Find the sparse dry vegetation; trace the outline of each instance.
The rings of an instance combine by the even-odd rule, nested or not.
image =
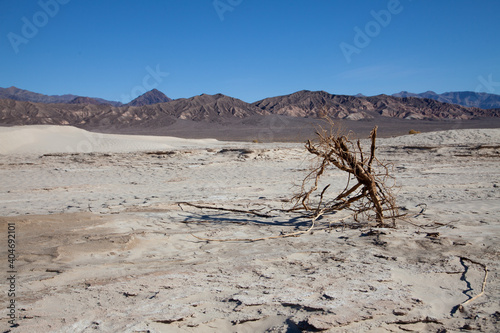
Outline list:
[[[370,135],[370,151],[367,156],[363,151],[360,140],[355,143],[350,140],[347,135],[343,135],[339,130],[335,131],[335,124],[328,119],[330,130],[320,128],[317,132],[317,141],[313,143],[310,139],[306,144],[307,151],[315,156],[319,163],[309,173],[303,180],[300,193],[294,196],[293,200],[295,204],[294,209],[312,212],[316,218],[322,215],[346,209],[352,210],[356,221],[361,215],[367,218],[374,217],[378,226],[383,227],[389,226],[387,220],[392,220],[391,226],[395,227],[395,219],[400,216],[390,187],[386,185],[389,176],[389,166],[378,160],[375,155],[376,147],[377,126],[373,129]],[[332,184],[329,183],[320,190],[319,186],[321,179],[333,168],[346,172],[348,176],[347,183],[343,191],[329,200],[328,191]],[[319,195],[319,200],[314,203],[313,198]],[[355,183],[351,183],[354,179]]]
[[[356,222],[363,218],[365,222],[370,220],[375,221],[377,227],[396,227],[396,218],[400,217],[391,188],[386,185],[389,178],[389,166],[378,160],[375,155],[376,149],[377,126],[373,129],[370,135],[370,150],[368,155],[363,152],[361,140],[354,142],[340,132],[331,120],[327,119],[330,129],[319,128],[316,133],[318,139],[314,142],[308,140],[305,146],[307,152],[313,155],[317,165],[310,170],[303,180],[298,193],[294,195],[291,201],[293,205],[290,209],[282,210],[272,209],[264,213],[261,208],[244,210],[194,204],[180,201],[179,205],[186,205],[197,208],[250,214],[255,216],[267,218],[273,217],[271,211],[277,211],[294,214],[311,219],[311,226],[306,230],[276,236],[264,237],[253,239],[212,239],[193,236],[206,241],[254,241],[295,236],[308,233],[315,228],[316,221],[325,215],[334,214],[342,210],[350,210],[351,214],[334,220],[344,224],[347,219],[353,217]],[[334,169],[344,171],[347,175],[347,184],[342,192],[331,197],[329,190],[332,184],[328,183],[320,191],[320,183],[326,174]],[[315,201],[316,196],[319,200]]]

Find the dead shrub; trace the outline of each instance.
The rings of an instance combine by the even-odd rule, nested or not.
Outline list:
[[[379,226],[384,227],[388,226],[387,219],[392,219],[391,226],[395,226],[395,219],[400,216],[390,187],[386,185],[389,176],[389,166],[378,160],[375,155],[377,130],[376,125],[370,133],[370,151],[368,155],[363,152],[360,140],[353,142],[345,135],[335,131],[334,121],[328,119],[330,130],[320,129],[316,131],[317,139],[314,143],[308,140],[305,146],[308,152],[314,155],[317,163],[303,180],[300,192],[293,197],[295,210],[304,210],[311,213],[314,218],[345,209],[352,210],[357,221],[358,216],[373,217]],[[328,190],[332,184],[328,184],[319,190],[320,181],[328,172],[331,168],[338,169],[347,173],[347,184],[342,192],[328,199]],[[320,197],[317,201],[313,202],[313,197]]]

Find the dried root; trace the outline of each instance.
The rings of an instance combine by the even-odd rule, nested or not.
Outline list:
[[[232,209],[219,207],[202,205],[198,205],[187,202],[177,202],[178,206],[182,209],[182,205],[186,205],[201,209],[207,209],[225,211],[250,214],[260,217],[269,218],[273,217],[272,215],[261,213],[255,210],[246,210]]]
[[[400,216],[390,188],[386,186],[386,181],[389,177],[389,166],[381,162],[375,157],[376,145],[377,127],[375,127],[370,134],[371,143],[369,156],[365,157],[359,139],[354,144],[346,135],[333,134],[332,130],[328,131],[321,129],[316,132],[318,137],[318,143],[306,142],[306,150],[315,156],[319,162],[317,166],[303,180],[300,193],[293,197],[295,204],[293,210],[304,210],[308,212],[312,212],[313,216],[331,213],[345,209],[351,209],[356,217],[373,213],[378,226],[383,227],[389,226],[385,220],[389,219],[393,220],[390,226],[395,227],[395,219]],[[311,198],[317,193],[320,181],[328,170],[333,167],[347,173],[349,177],[345,189],[331,200],[325,201],[326,193],[331,184],[326,185],[320,192],[318,203],[313,203]],[[355,185],[350,184],[351,180],[356,180]],[[328,120],[333,130],[333,122]]]

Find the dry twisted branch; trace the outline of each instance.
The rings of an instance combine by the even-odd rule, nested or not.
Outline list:
[[[260,213],[255,210],[243,210],[226,208],[211,206],[201,205],[197,205],[192,203],[186,202],[177,202],[178,206],[182,209],[181,205],[186,205],[201,209],[207,209],[225,211],[250,214],[260,217],[268,218],[272,218],[273,216],[272,215]]]
[[[399,216],[394,197],[389,188],[385,185],[385,181],[389,174],[388,166],[380,162],[375,156],[376,146],[377,126],[370,133],[371,144],[369,157],[365,159],[359,139],[355,144],[345,135],[334,134],[323,129],[317,130],[318,142],[313,144],[310,140],[306,143],[306,150],[320,160],[317,166],[303,180],[300,193],[294,196],[295,205],[294,209],[302,208],[307,211],[321,211],[325,214],[348,208],[353,210],[356,216],[363,213],[374,212],[378,226],[387,226],[385,221],[387,217],[392,218],[394,227],[394,218]],[[318,189],[319,183],[325,172],[331,165],[349,174],[348,184],[343,191],[332,200],[323,205],[323,198],[329,185],[324,188],[320,196],[320,200],[315,209],[311,209],[311,198]],[[350,187],[350,178],[356,179],[357,183]],[[382,173],[376,174],[374,169],[381,169]],[[333,129],[333,122],[328,120]],[[351,208],[355,203],[355,207]]]

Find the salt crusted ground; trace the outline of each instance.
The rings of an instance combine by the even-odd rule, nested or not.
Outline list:
[[[284,208],[311,163],[301,144],[262,144],[120,136],[92,134],[70,127],[0,128],[0,209],[2,258],[6,258],[6,223],[16,222],[19,327],[9,328],[4,314],[1,321],[3,331],[32,332],[292,332],[324,330],[334,332],[458,332],[465,331],[496,332],[500,330],[500,292],[498,255],[500,250],[500,130],[466,130],[439,132],[379,140],[378,154],[381,159],[394,163],[398,204],[411,216],[418,214],[425,203],[428,209],[417,217],[399,223],[397,229],[350,228],[328,223],[338,216],[323,219],[313,234],[256,242],[205,242],[193,237],[228,238],[254,238],[307,229],[310,221],[279,214],[269,219],[244,214],[192,208],[175,204],[182,201],[243,209],[251,207]],[[467,259],[487,265],[489,273],[484,294],[457,312],[457,305],[480,293],[484,275],[484,268]],[[340,190],[346,177],[335,170],[330,179]],[[8,304],[6,284],[2,283],[1,304]]]

